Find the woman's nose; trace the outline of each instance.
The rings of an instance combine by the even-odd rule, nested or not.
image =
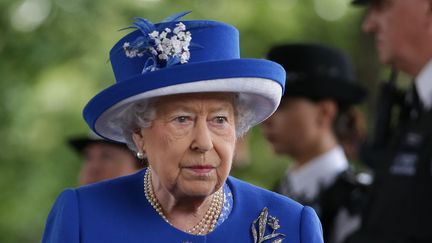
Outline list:
[[[195,126],[194,129],[194,135],[193,140],[191,144],[191,149],[197,152],[203,153],[209,151],[214,148],[213,147],[212,135],[207,125],[207,121],[205,120],[200,120],[202,121],[197,121]]]

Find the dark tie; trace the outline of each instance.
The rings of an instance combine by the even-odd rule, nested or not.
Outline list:
[[[422,104],[415,85],[412,85],[410,89],[408,90],[406,95],[405,98],[405,104],[408,111],[409,117],[409,118],[413,120],[418,119],[421,115],[423,110],[423,106]]]

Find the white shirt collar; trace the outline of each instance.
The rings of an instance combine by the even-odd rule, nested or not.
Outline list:
[[[417,92],[422,103],[424,107],[428,110],[432,108],[432,60],[430,60],[422,69],[419,74],[416,78],[415,81]]]
[[[342,172],[348,169],[349,165],[348,161],[341,147],[337,145],[336,147],[321,155],[311,160],[301,167],[295,170],[288,170],[287,177],[290,182],[293,195],[291,196],[300,197],[310,201],[316,197],[322,188],[325,188],[332,184],[338,175]]]

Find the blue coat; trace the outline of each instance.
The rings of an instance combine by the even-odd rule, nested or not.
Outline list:
[[[280,226],[275,232],[285,234],[282,242],[291,243],[323,243],[322,230],[320,222],[313,209],[301,205],[281,195],[265,190],[231,177],[227,181],[233,195],[233,206],[232,211],[228,218],[212,232],[204,236],[197,236],[188,234],[173,227],[164,221],[148,202],[145,198],[143,180],[145,169],[135,174],[75,189],[68,189],[61,193],[54,205],[48,217],[42,243],[110,243],[119,242],[123,243],[162,242],[254,242],[252,227],[256,229],[258,237],[269,236],[272,232],[271,224],[264,224],[265,232],[260,233],[258,225],[260,220],[255,221],[260,215],[264,208],[268,208],[269,217],[264,215],[263,219],[268,219],[272,216],[276,217]],[[281,237],[277,237],[263,242],[270,242]]]

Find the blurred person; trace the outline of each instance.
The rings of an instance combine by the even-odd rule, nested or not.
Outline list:
[[[251,127],[263,121],[274,112],[279,104],[285,82],[285,72],[281,66],[268,60],[252,59],[242,59],[239,55],[239,33],[235,27],[221,22],[206,20],[178,21],[187,12],[174,15],[157,24],[138,17],[131,28],[136,29],[117,42],[110,52],[110,59],[117,82],[95,96],[84,108],[84,118],[92,130],[103,137],[125,143],[136,152],[138,158],[147,158],[149,166],[135,174],[75,189],[69,189],[61,193],[49,214],[42,242],[105,242],[257,242],[322,243],[322,229],[315,211],[286,197],[257,187],[229,176],[237,139]]]
[[[250,165],[250,158],[249,141],[248,134],[245,134],[242,138],[237,140],[234,156],[233,161],[233,168],[244,168]]]
[[[352,106],[363,101],[366,95],[366,90],[356,83],[352,67],[346,56],[338,50],[321,45],[311,44],[289,44],[273,47],[267,56],[270,60],[280,63],[287,72],[286,90],[283,96],[278,110],[262,124],[264,134],[277,154],[285,154],[293,158],[294,162],[287,170],[276,191],[315,208],[323,224],[325,242],[334,243],[340,243],[351,233],[359,228],[361,221],[355,194],[362,186],[351,172],[349,162],[340,143],[342,138],[345,146],[353,148],[359,144],[362,137],[363,127],[357,127],[359,118]]]
[[[384,148],[384,156],[374,165],[376,177],[372,193],[372,200],[365,215],[365,220],[361,230],[348,242],[391,243],[428,243],[432,242],[432,112],[432,0],[356,0],[352,3],[366,6],[367,14],[363,22],[363,31],[374,36],[380,61],[413,77],[412,85],[406,92],[403,104],[399,106],[400,110],[399,115],[391,117],[398,122]]]
[[[353,162],[361,162],[361,152],[367,137],[367,133],[365,117],[363,112],[357,107],[350,107],[348,111],[345,111],[345,114],[339,118],[334,126],[334,131],[340,145],[343,149],[348,161]]]
[[[131,151],[126,144],[107,140],[100,137],[93,133],[88,136],[82,136],[73,138],[68,141],[70,146],[79,154],[82,159],[82,163],[79,175],[79,184],[84,185],[93,183],[108,179],[114,178],[127,175],[134,173],[143,168],[144,161],[140,161]]]

